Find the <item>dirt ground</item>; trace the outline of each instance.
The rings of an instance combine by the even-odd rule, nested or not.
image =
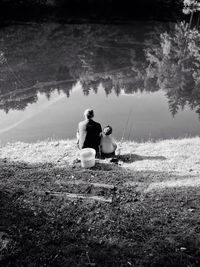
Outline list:
[[[177,174],[159,170],[137,170],[137,161],[142,159],[138,156],[130,157],[122,155],[118,164],[112,163],[107,160],[98,160],[94,168],[84,170],[79,163],[68,165],[59,160],[56,164],[44,162],[30,162],[11,160],[11,157],[1,157],[0,164],[0,266],[110,266],[192,266],[200,266],[200,197],[199,184],[192,185],[193,178],[196,182],[198,176],[193,176],[192,171],[185,175]],[[130,163],[132,168],[123,167]],[[181,180],[183,186],[179,185]]]

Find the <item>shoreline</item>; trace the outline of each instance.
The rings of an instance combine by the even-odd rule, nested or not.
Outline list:
[[[119,155],[122,159],[120,163],[122,167],[130,169],[133,168],[138,171],[146,170],[151,171],[164,171],[177,174],[191,174],[191,172],[198,175],[198,168],[200,163],[198,159],[198,154],[200,150],[200,137],[194,137],[190,138],[168,139],[162,140],[141,142],[129,141],[117,141],[118,147],[115,155]],[[50,163],[55,166],[62,165],[71,166],[76,158],[79,150],[77,148],[75,139],[71,139],[67,140],[52,140],[38,141],[34,143],[16,142],[8,143],[4,145],[0,145],[0,159],[6,159],[9,161],[18,162],[22,162],[30,164]],[[100,160],[100,162],[104,162],[106,160]]]

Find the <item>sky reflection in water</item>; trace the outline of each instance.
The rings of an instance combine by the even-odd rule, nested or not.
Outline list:
[[[194,112],[187,109],[180,113],[173,119],[168,109],[168,104],[163,92],[159,91],[154,93],[136,93],[132,95],[123,94],[119,97],[113,92],[107,97],[101,85],[97,94],[91,92],[88,96],[84,96],[79,82],[77,83],[68,99],[64,93],[54,92],[49,100],[44,94],[39,93],[37,102],[33,104],[29,104],[27,108],[23,111],[12,110],[7,115],[2,111],[0,111],[1,120],[0,121],[0,137],[2,143],[19,140],[22,141],[32,142],[49,138],[60,139],[74,138],[78,122],[83,119],[83,110],[87,107],[93,107],[95,111],[95,119],[100,122],[104,127],[108,124],[112,125],[114,130],[113,134],[118,139],[122,138],[124,128],[128,122],[125,133],[125,139],[141,141],[143,140],[176,137],[182,137],[187,136],[188,131],[192,135],[198,135],[200,128],[198,119]],[[93,106],[90,103],[95,103]],[[130,119],[128,119],[130,113]]]

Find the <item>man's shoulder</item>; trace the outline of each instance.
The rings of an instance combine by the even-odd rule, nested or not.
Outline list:
[[[84,120],[84,121],[79,122],[78,126],[80,127],[84,127],[87,123],[88,122]]]
[[[93,121],[93,122],[96,126],[100,126],[101,128],[101,124],[99,122]]]
[[[81,121],[79,122],[80,126],[82,124],[87,124],[88,121],[86,120]]]
[[[100,123],[96,122],[94,123],[96,123],[95,128],[96,126],[96,130],[97,128],[99,132],[102,132],[102,128]]]

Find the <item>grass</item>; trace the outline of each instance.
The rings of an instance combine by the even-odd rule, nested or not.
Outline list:
[[[199,159],[200,137],[176,140],[167,140],[143,143],[125,142],[119,145],[120,152],[118,165],[111,163],[107,160],[97,160],[95,167],[88,169],[81,168],[80,164],[73,164],[77,151],[74,140],[47,141],[32,144],[20,143],[8,144],[0,148],[0,219],[0,266],[7,266],[170,266],[200,266],[200,196]],[[111,203],[92,199],[92,197],[98,197],[106,200],[111,199]],[[85,198],[70,198],[68,194],[76,194]]]

